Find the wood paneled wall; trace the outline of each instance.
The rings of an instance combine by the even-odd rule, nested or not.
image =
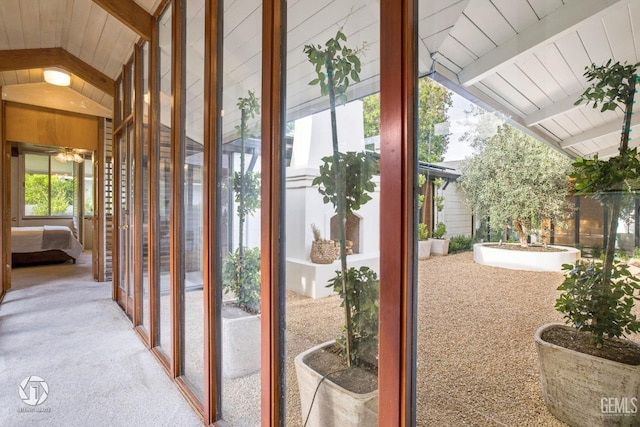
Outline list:
[[[7,141],[64,147],[70,147],[89,150],[97,150],[98,140],[98,118],[94,116],[84,115],[15,103],[7,102],[5,111],[6,137]]]

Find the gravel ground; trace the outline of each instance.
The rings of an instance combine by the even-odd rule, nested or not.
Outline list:
[[[556,288],[562,282],[562,274],[515,271],[474,264],[471,252],[434,258],[419,262],[418,327],[417,424],[423,426],[564,426],[546,411],[541,397],[536,353],[533,338],[534,330],[543,323],[563,320],[553,307],[557,294]],[[294,356],[315,344],[335,338],[339,334],[342,316],[337,296],[314,300],[287,293],[287,426],[301,426],[301,417],[293,361]]]

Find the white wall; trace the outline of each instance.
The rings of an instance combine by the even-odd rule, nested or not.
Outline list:
[[[456,188],[455,182],[451,182],[443,192],[444,198],[444,207],[440,215],[440,220],[446,224],[447,228],[446,237],[450,238],[457,235],[463,235],[470,236],[472,233],[472,210],[466,205],[465,200],[464,193]]]

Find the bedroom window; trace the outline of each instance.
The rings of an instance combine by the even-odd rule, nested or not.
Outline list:
[[[24,172],[24,214],[28,217],[45,217],[54,216],[73,217],[74,208],[74,162],[62,163],[48,155],[25,153],[24,158],[25,165]]]

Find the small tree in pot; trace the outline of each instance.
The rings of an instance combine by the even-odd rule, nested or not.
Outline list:
[[[351,82],[358,82],[361,69],[360,57],[365,47],[353,49],[346,46],[346,36],[339,29],[335,36],[323,45],[305,45],[304,52],[315,69],[316,77],[309,84],[319,86],[321,95],[329,97],[332,143],[332,155],[323,158],[318,177],[314,178],[313,185],[317,185],[324,202],[332,205],[337,216],[340,269],[328,283],[341,297],[345,315],[344,334],[337,341],[344,356],[345,369],[368,364],[377,367],[378,280],[376,272],[367,267],[347,268],[346,221],[347,217],[369,201],[375,188],[372,178],[378,171],[377,161],[370,155],[363,152],[341,152],[339,148],[336,106],[347,102],[347,90]],[[358,409],[350,408],[343,411],[338,408],[345,404],[351,398],[339,391],[340,397],[329,398],[329,403],[320,402],[322,393],[316,398],[311,398],[323,377],[306,366],[307,355],[311,355],[314,350],[303,353],[296,358],[296,367],[303,411],[311,425],[349,425],[345,417],[362,419],[359,411],[370,412],[361,402]],[[326,346],[320,345],[318,350]]]
[[[636,149],[629,149],[628,144],[636,81],[636,66],[609,62],[602,66],[590,65],[584,75],[591,84],[576,103],[586,102],[603,111],[621,109],[625,112],[618,155],[608,160],[578,158],[573,165],[576,170],[571,174],[577,194],[589,195],[599,201],[607,212],[606,237],[604,259],[565,265],[565,279],[559,289],[562,293],[556,302],[556,307],[574,328],[554,324],[541,326],[536,333],[535,338],[540,358],[543,392],[548,409],[558,418],[569,423],[586,426],[615,425],[640,425],[640,417],[637,410],[604,414],[598,402],[604,398],[626,399],[617,408],[630,408],[638,402],[640,386],[640,346],[630,341],[618,338],[640,331],[640,323],[632,311],[635,301],[640,299],[640,280],[632,274],[627,266],[615,260],[615,247],[618,224],[623,199],[636,191],[640,174],[640,163]]]
[[[232,174],[231,181],[238,220],[238,246],[235,251],[228,253],[223,263],[222,272],[223,291],[233,296],[235,306],[244,312],[243,316],[230,315],[228,306],[223,314],[223,375],[233,378],[243,376],[256,371],[260,366],[260,322],[259,318],[260,308],[260,247],[246,248],[244,231],[247,218],[255,213],[260,206],[260,174],[246,170],[245,158],[246,144],[250,132],[249,121],[259,114],[259,102],[253,91],[249,91],[247,96],[238,99],[237,106],[241,112],[240,125],[236,127],[240,138],[240,170]]]

